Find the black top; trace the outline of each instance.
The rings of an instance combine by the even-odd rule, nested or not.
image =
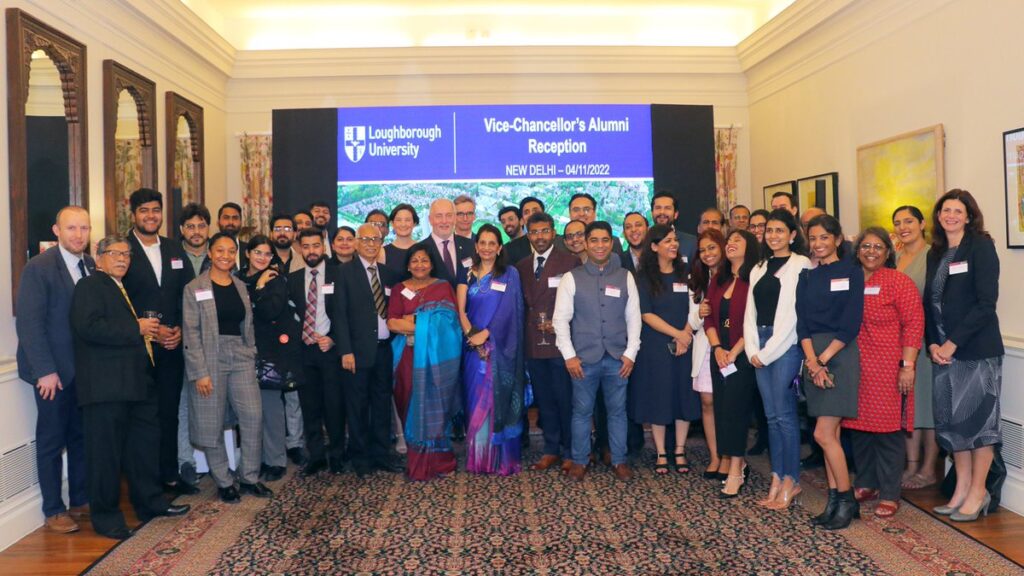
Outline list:
[[[233,283],[226,286],[221,286],[215,282],[211,282],[217,312],[218,328],[218,333],[222,335],[241,336],[241,325],[245,318],[245,308],[237,289]]]
[[[781,288],[780,280],[776,275],[783,265],[787,263],[791,256],[787,255],[783,257],[773,257],[769,258],[765,275],[760,278],[753,288],[754,299],[757,311],[757,317],[756,321],[758,326],[773,326]]]
[[[858,263],[847,257],[828,264],[820,264],[817,268],[802,271],[797,287],[796,299],[797,321],[797,332],[800,339],[808,339],[815,334],[831,333],[844,344],[848,344],[856,338],[859,333],[862,321],[864,301],[864,279],[863,270]]]

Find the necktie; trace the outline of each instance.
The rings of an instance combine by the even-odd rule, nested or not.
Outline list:
[[[540,280],[544,267],[545,257],[541,256],[537,256],[537,266],[535,272],[535,279]]]
[[[384,318],[386,314],[383,291],[380,284],[376,266],[371,266],[366,269],[370,272],[371,278],[371,289],[373,293],[374,301],[376,310],[379,317]]]
[[[155,365],[154,355],[150,339],[148,337],[144,338],[146,350],[152,365]],[[137,315],[129,297],[123,286],[119,284],[118,286],[130,309],[133,315],[137,316]],[[80,267],[84,268],[84,263],[80,263]]]
[[[85,263],[84,258],[79,260],[77,267],[80,272],[80,279],[84,278],[88,276],[88,272]]]
[[[455,269],[453,261],[449,251],[448,247],[450,240],[443,240],[442,244],[443,246],[443,254],[442,256],[443,262],[452,277],[456,276],[455,275]]]
[[[307,297],[306,307],[303,326],[302,339],[305,344],[311,345],[316,343],[315,329],[316,323],[317,298],[318,292],[317,280],[318,270],[314,269],[310,271],[311,277]]]

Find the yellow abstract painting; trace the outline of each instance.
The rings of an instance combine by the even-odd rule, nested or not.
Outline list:
[[[891,212],[901,205],[915,205],[930,219],[934,203],[944,190],[944,130],[941,124],[859,147],[857,151],[859,214],[859,226],[861,230],[871,226],[880,226],[887,230],[892,228]]]

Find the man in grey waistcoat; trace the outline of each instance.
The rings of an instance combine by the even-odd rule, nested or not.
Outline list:
[[[607,410],[607,424],[613,471],[618,479],[625,481],[633,476],[627,462],[627,445],[626,387],[640,345],[641,321],[638,292],[632,275],[621,266],[619,258],[613,256],[612,228],[607,222],[596,221],[588,224],[585,231],[587,262],[564,275],[559,284],[553,316],[557,347],[565,360],[566,367],[573,381],[572,452],[573,463],[568,472],[569,476],[578,481],[583,479],[590,452],[591,421],[598,389],[602,392]]]

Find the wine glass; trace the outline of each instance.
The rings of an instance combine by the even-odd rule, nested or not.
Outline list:
[[[537,346],[548,346],[551,344],[546,339],[545,328],[547,324],[547,312],[542,311],[537,314],[538,320],[537,318],[538,329],[541,334],[541,338],[539,342],[537,342]]]

